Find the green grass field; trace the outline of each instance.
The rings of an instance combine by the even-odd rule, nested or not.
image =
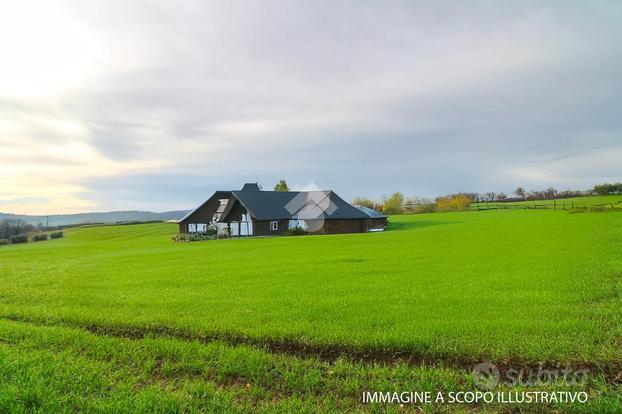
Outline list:
[[[469,370],[479,362],[489,360],[500,366],[518,367],[541,362],[589,368],[589,379],[577,387],[590,393],[588,404],[562,405],[422,405],[425,411],[525,411],[622,412],[622,390],[615,375],[622,369],[622,214],[613,212],[575,214],[545,210],[504,210],[391,217],[390,232],[367,234],[222,240],[181,244],[169,240],[177,226],[168,224],[87,227],[68,230],[64,239],[31,244],[0,247],[0,412],[103,411],[216,411],[249,412],[416,410],[417,406],[363,405],[360,401],[362,390],[401,391],[474,390]],[[568,388],[541,386],[553,390]]]

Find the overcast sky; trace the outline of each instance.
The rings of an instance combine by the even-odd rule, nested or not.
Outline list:
[[[313,182],[350,199],[358,195],[377,198],[398,190],[408,195],[431,196],[460,191],[512,191],[515,187],[584,189],[602,181],[622,181],[622,1],[421,2],[259,1],[48,1],[0,0],[0,211],[37,214],[102,210],[141,209],[159,211],[194,207],[218,189],[237,189],[245,182],[257,181],[269,189],[282,177],[295,189]]]

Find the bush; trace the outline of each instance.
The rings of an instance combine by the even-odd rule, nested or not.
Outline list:
[[[37,234],[33,236],[32,240],[33,242],[44,241],[48,239],[48,235],[44,233],[40,234]]]
[[[226,228],[219,230],[217,236],[215,236],[219,239],[227,239],[231,237],[228,229]]]
[[[305,235],[309,233],[303,228],[299,226],[297,226],[289,229],[287,232],[288,235],[296,236],[299,235]]]
[[[216,235],[214,235],[206,233],[195,233],[191,235],[190,241],[198,241],[211,240],[216,239]]]
[[[178,242],[185,242],[189,241],[186,236],[186,234],[179,233],[172,237],[172,239],[173,241]]]
[[[11,244],[15,244],[26,243],[28,242],[28,238],[27,236],[22,234],[23,235],[17,235],[13,236],[10,238]]]
[[[7,245],[9,244],[9,240],[7,239],[0,239],[0,245]]]
[[[213,240],[217,238],[217,236],[213,234],[203,233],[196,233],[184,234],[180,233],[172,237],[172,240],[178,242],[191,242],[198,241]]]
[[[456,194],[454,195],[450,195],[443,197],[438,197],[436,200],[436,209],[439,211],[458,211],[467,210],[472,200],[465,194]]]
[[[59,232],[54,232],[50,234],[50,238],[52,239],[56,239],[63,238],[64,235],[62,231],[57,231]]]

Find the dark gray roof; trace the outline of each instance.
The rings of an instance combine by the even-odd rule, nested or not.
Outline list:
[[[241,191],[259,191],[261,190],[258,184],[259,183],[245,183]]]
[[[360,210],[372,218],[387,218],[387,216],[373,209],[363,206],[355,205],[354,207],[358,208]]]
[[[177,220],[177,223],[181,223],[185,221],[189,218],[197,211],[208,202],[212,199],[216,197],[229,198],[230,196],[230,192],[228,191],[216,191],[210,198],[189,212],[183,217],[181,219]]]
[[[349,204],[332,191],[288,192],[264,191],[232,191],[232,193],[250,213],[253,218],[260,220],[299,219],[365,219],[370,218],[367,214]]]

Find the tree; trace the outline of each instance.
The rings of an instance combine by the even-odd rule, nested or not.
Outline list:
[[[599,195],[616,194],[622,193],[622,183],[615,183],[613,184],[605,183],[603,184],[595,185],[593,189],[593,192]]]
[[[403,205],[403,209],[404,213],[414,213],[416,209],[417,202],[415,198],[416,197],[408,197],[404,199]]]
[[[507,195],[505,193],[501,192],[502,193],[498,193],[496,197],[497,199],[497,200],[501,201],[507,199]]]
[[[389,198],[383,197],[383,212],[387,214],[398,214],[402,213],[404,198],[403,194],[399,192],[395,192]]]
[[[376,202],[368,198],[362,197],[356,197],[351,204],[361,206],[373,209],[375,208]]]
[[[606,184],[598,184],[600,185],[595,185],[593,189],[593,192],[599,195],[604,195],[608,194],[608,185]]]
[[[275,185],[274,190],[275,191],[281,192],[285,192],[289,191],[289,188],[285,180],[283,179],[282,179]]]
[[[526,191],[524,188],[520,187],[518,187],[514,192],[514,193],[517,197],[522,198],[524,199],[526,196]]]
[[[464,193],[471,201],[472,202],[476,202],[483,198],[483,195],[478,193]]]
[[[484,194],[484,201],[489,201],[491,202],[495,200],[495,198],[496,194],[493,192],[488,192]]]
[[[554,187],[550,187],[546,190],[545,191],[545,195],[547,199],[551,199],[555,197],[557,195],[558,191]]]
[[[436,197],[436,211],[459,211],[468,209],[471,202],[470,197],[466,194],[462,193],[460,194],[453,194],[441,197]]]
[[[0,239],[9,239],[10,237],[30,232],[36,228],[33,225],[27,224],[22,220],[5,219],[0,222]]]

